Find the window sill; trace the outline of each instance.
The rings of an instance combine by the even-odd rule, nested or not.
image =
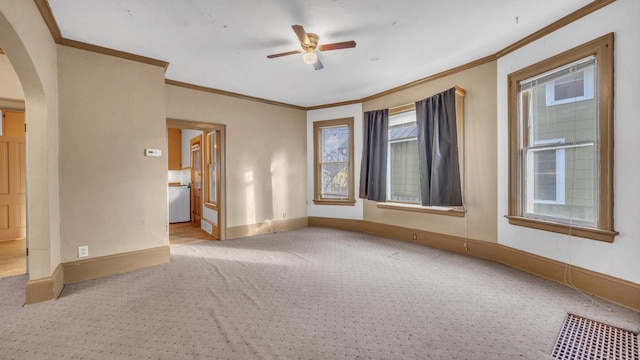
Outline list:
[[[349,206],[354,206],[356,201],[354,200],[332,200],[314,199],[313,202],[316,205],[330,205]]]
[[[416,212],[433,214],[440,215],[459,217],[465,217],[466,210],[459,209],[447,207],[427,207],[419,205],[410,204],[394,203],[376,203],[376,207],[383,209],[391,209],[396,210]]]
[[[527,218],[518,216],[505,215],[510,224],[563,234],[596,240],[611,243],[613,242],[615,236],[619,234],[618,232],[609,230],[597,229],[557,223],[538,219]]]

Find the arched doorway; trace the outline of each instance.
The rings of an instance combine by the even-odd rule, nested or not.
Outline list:
[[[29,279],[25,287],[26,303],[33,303],[53,299],[58,295],[62,288],[63,282],[60,260],[58,179],[57,128],[57,85],[56,46],[47,30],[34,2],[1,2],[0,7],[0,45],[10,61],[20,81],[25,95],[26,141],[26,218],[28,229],[26,234],[29,253],[28,269]]]

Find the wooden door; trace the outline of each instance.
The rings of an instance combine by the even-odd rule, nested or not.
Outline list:
[[[192,222],[200,225],[202,214],[202,139],[202,135],[198,135],[190,140],[191,162],[191,200]]]
[[[26,160],[25,155],[25,123],[24,112],[12,111],[2,111],[2,134],[0,138],[0,241],[17,239],[26,237],[26,213],[25,196],[26,192],[25,175]]]

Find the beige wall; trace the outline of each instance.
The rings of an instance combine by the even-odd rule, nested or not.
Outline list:
[[[58,46],[60,113],[60,203],[62,250],[62,262],[77,260],[77,246],[89,245],[89,257],[95,257],[167,245],[167,149],[164,95],[164,68],[67,47]],[[144,157],[145,148],[162,149],[162,157]]]
[[[167,118],[222,124],[226,125],[226,134],[227,228],[255,224],[270,220],[290,219],[307,216],[306,207],[306,117],[305,111],[254,102],[175,86],[166,85]]]
[[[10,62],[7,56],[3,54],[0,54],[0,79],[2,79],[2,84],[0,87],[0,99],[5,99],[24,100],[24,94],[19,80],[17,75]]]
[[[0,44],[15,69],[25,94],[27,132],[26,136],[27,148],[27,201],[29,261],[29,270],[30,281],[51,276],[60,262],[58,174],[58,117],[57,50],[50,33],[33,1],[13,0],[0,1]]]
[[[486,64],[376,99],[363,103],[363,111],[367,111],[397,106],[423,99],[457,85],[467,91],[464,101],[465,133],[465,177],[464,181],[465,193],[464,199],[467,210],[465,218],[376,208],[375,202],[365,200],[364,209],[364,220],[463,237],[467,234],[470,239],[497,242],[497,192],[496,179],[497,165],[496,142],[497,138],[496,109],[496,62],[491,62]]]

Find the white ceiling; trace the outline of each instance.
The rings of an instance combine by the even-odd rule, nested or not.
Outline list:
[[[341,0],[48,0],[55,18],[65,38],[141,55],[170,62],[165,78],[306,107],[363,98],[492,54],[591,2],[584,0]],[[268,60],[265,55],[300,49],[299,41],[291,28],[293,24],[303,25],[306,31],[320,35],[320,44],[353,40],[357,41],[357,48],[324,52],[319,55],[325,67],[317,72],[302,61],[302,54]]]

